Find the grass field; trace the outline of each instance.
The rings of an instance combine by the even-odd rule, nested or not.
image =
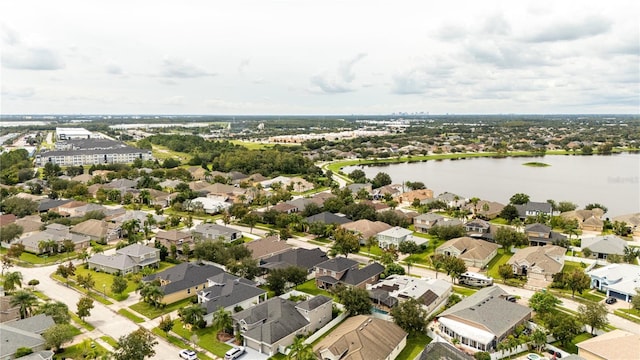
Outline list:
[[[296,290],[310,294],[315,296],[316,295],[324,295],[328,297],[333,298],[333,295],[328,292],[328,291],[317,288],[316,284],[314,279],[311,279],[302,284],[297,286],[295,289]]]
[[[405,347],[396,359],[401,360],[413,360],[422,352],[426,345],[430,343],[433,340],[425,334],[417,334],[408,336]]]
[[[182,300],[167,305],[163,308],[158,308],[154,307],[147,303],[141,301],[137,303],[130,306],[131,309],[148,318],[153,319],[157,317],[171,312],[179,309],[183,307],[191,305],[191,301],[189,298]]]
[[[500,277],[498,270],[500,266],[505,264],[511,258],[512,254],[508,253],[505,253],[504,249],[500,248],[497,255],[492,259],[488,265],[487,275],[495,279],[499,279]]]
[[[173,151],[163,146],[154,144],[152,147],[152,155],[160,161],[170,158],[176,159],[184,163],[189,161],[192,157],[190,154]]]
[[[182,339],[172,335],[168,335],[158,328],[154,328],[150,331],[156,335],[163,338],[172,344],[182,349],[186,349],[195,350],[189,345],[184,341]],[[200,352],[196,351],[198,359],[203,360],[212,360],[211,358]],[[177,358],[177,353],[176,356]]]
[[[192,339],[193,334],[198,337],[197,345],[218,356],[224,358],[225,353],[232,347],[227,344],[219,342],[216,337],[217,331],[211,327],[207,327],[203,329],[196,329],[192,331],[185,329],[181,320],[177,318],[174,322],[174,326],[172,331],[186,339]]]
[[[576,345],[574,345],[581,342],[594,337],[589,333],[585,332],[576,336],[567,347],[562,346],[559,341],[554,342],[551,344],[559,348],[572,354],[576,354],[578,353],[578,349]]]
[[[88,339],[81,343],[71,346],[64,348],[64,351],[54,355],[54,359],[83,359],[87,358],[92,359],[96,359],[103,355],[110,353],[106,349],[99,344]]]
[[[141,323],[145,321],[146,320],[142,318],[125,309],[121,309],[117,311],[119,312],[118,313],[136,323]]]

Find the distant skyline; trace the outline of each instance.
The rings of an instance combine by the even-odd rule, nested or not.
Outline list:
[[[640,114],[640,6],[638,1],[445,1],[308,1],[302,0],[280,1],[65,1],[5,1],[0,4],[1,92],[0,113],[5,114],[340,114],[388,114],[396,112],[440,114],[556,114],[578,113]]]

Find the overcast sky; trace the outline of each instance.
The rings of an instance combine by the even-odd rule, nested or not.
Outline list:
[[[250,1],[112,1],[19,0],[0,3],[2,113],[125,114],[388,114],[394,112],[422,112],[435,114],[560,113],[639,113],[640,85],[640,1],[505,1],[483,0],[461,1],[336,1],[332,0]]]

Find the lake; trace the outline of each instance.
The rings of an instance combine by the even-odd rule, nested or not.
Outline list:
[[[524,193],[529,195],[531,200],[543,202],[550,198],[556,201],[569,201],[575,203],[581,208],[590,203],[600,203],[609,208],[606,217],[640,212],[640,154],[623,153],[606,156],[548,155],[542,157],[474,158],[454,160],[430,160],[421,162],[392,164],[369,166],[350,166],[343,169],[344,174],[348,174],[356,168],[362,169],[370,179],[380,172],[385,172],[391,176],[393,183],[401,183],[407,181],[421,181],[437,195],[446,191],[468,198],[477,197],[506,204],[514,193]],[[522,165],[528,162],[541,162],[551,165],[547,167],[534,167]]]

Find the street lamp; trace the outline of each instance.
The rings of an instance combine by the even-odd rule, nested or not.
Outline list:
[[[106,299],[106,284],[103,283],[103,295]]]

